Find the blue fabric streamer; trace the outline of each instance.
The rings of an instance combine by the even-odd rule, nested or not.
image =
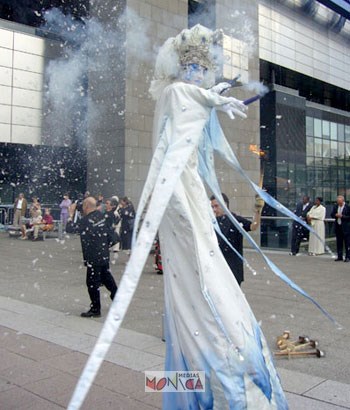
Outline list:
[[[283,213],[304,226],[314,234],[317,234],[306,223],[299,219],[296,215],[273,198],[265,191],[258,187],[246,174],[239,163],[224,134],[219,123],[215,109],[213,109],[209,120],[204,131],[204,135],[202,143],[199,148],[199,173],[206,182],[225,212],[228,217],[241,234],[247,239],[255,250],[262,256],[264,260],[274,273],[277,276],[293,289],[308,299],[319,308],[326,317],[330,319],[333,323],[337,323],[333,317],[316,301],[306,292],[285,275],[262,251],[253,239],[242,227],[227,208],[222,196],[220,187],[215,173],[214,160],[214,151],[218,153],[230,165],[248,182],[266,203],[275,209]]]

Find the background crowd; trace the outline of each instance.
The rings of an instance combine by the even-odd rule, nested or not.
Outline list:
[[[60,210],[59,216],[59,220],[55,220],[51,214],[51,209],[47,207],[43,209],[39,199],[35,196],[31,197],[32,202],[28,205],[28,201],[23,193],[19,194],[14,203],[14,209],[13,226],[20,228],[21,234],[20,239],[25,240],[29,238],[33,240],[37,240],[40,232],[53,230],[55,226],[55,222],[59,222],[65,234],[67,223],[71,219],[75,225],[83,216],[83,202],[85,198],[92,197],[88,191],[74,200],[71,199],[68,193],[64,193],[58,206]],[[128,197],[124,197],[120,199],[116,196],[106,199],[100,193],[95,197],[96,203],[96,210],[104,215],[110,225],[118,235],[120,239],[119,243],[112,248],[115,253],[120,249],[130,252],[131,246],[132,231],[134,226],[135,214],[134,206]]]

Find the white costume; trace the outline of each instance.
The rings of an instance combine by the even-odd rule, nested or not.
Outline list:
[[[283,409],[287,407],[270,355],[258,325],[219,248],[213,225],[210,204],[202,181],[198,173],[198,147],[203,138],[203,129],[209,117],[211,107],[227,103],[227,99],[193,85],[178,82],[167,87],[158,101],[157,108],[156,129],[161,131],[159,137],[164,140],[167,156],[174,152],[174,159],[163,159],[169,173],[176,173],[178,153],[188,157],[160,225],[160,240],[164,273],[167,328],[167,351],[166,370],[206,370],[206,393],[194,395],[188,393],[164,394],[164,409],[211,408]],[[158,175],[158,182],[163,182],[163,190],[167,190],[168,178]]]
[[[68,408],[72,410],[80,407],[128,308],[154,239],[159,229],[164,275],[166,315],[166,370],[206,371],[206,388],[204,393],[163,393],[163,408],[167,410],[208,409],[273,409],[284,410],[288,407],[265,340],[250,308],[220,250],[213,226],[216,220],[212,213],[203,181],[207,184],[225,210],[214,168],[214,150],[237,170],[266,202],[297,221],[297,217],[262,190],[246,176],[219,126],[215,109],[225,110],[232,119],[234,114],[244,116],[244,105],[236,99],[219,96],[220,87],[210,90],[179,81],[181,67],[189,63],[210,68],[209,52],[216,43],[218,34],[198,25],[190,30],[184,30],[175,38],[169,39],[160,50],[156,65],[155,81],[151,85],[152,95],[157,99],[153,139],[155,148],[149,172],[140,200],[135,222],[135,233],[146,208],[142,225],[134,239],[131,255],[118,290],[96,345],[85,367]],[[277,276],[315,303],[325,314],[329,316],[311,297],[286,277],[261,251],[249,235],[245,236],[265,260]],[[209,71],[203,85],[207,88],[213,85],[213,71]],[[227,214],[238,229],[247,234],[231,214]]]
[[[322,205],[316,206],[315,204],[310,210],[307,215],[311,218],[311,225],[315,232],[316,232],[318,236],[317,238],[314,234],[310,234],[309,241],[309,245],[308,252],[311,254],[315,254],[317,255],[325,253],[325,247],[324,243],[325,237],[325,224],[324,222],[326,214],[326,208]],[[321,242],[320,237],[322,240]]]

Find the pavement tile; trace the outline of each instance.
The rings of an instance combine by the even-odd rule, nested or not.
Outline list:
[[[350,408],[350,391],[349,384],[340,383],[335,381],[327,380],[303,394],[305,396],[320,400],[331,403],[336,405],[345,407],[346,408]]]
[[[145,349],[142,349],[146,352],[152,353],[153,354],[158,355],[164,358],[165,356],[166,346],[165,342],[161,341],[160,342],[153,346]]]
[[[42,360],[42,363],[46,365],[73,375],[80,373],[83,369],[83,368],[87,361],[88,357],[87,355],[79,352],[71,351],[67,354],[57,356]]]
[[[134,349],[129,348],[125,346],[113,344],[110,349],[105,359],[120,366],[129,368],[134,370],[141,371],[149,369],[150,367],[164,362],[164,358],[159,356],[148,353]],[[91,349],[84,351],[89,354],[91,353]]]
[[[102,388],[98,386],[94,385],[91,389],[81,409],[82,410],[102,409],[135,410],[153,410],[153,407],[138,400],[118,394]]]
[[[115,340],[116,343],[119,344],[140,350],[151,351],[152,348],[160,343],[160,339],[150,335],[144,334],[127,329],[120,329],[117,336]]]
[[[23,386],[31,382],[45,379],[53,376],[59,372],[54,369],[31,360],[23,358],[24,359],[21,363],[8,368],[4,370],[2,370],[1,374],[2,378],[7,380],[19,386]]]
[[[134,396],[133,392],[136,394],[144,391],[144,375],[143,373],[132,370],[113,364],[109,362],[104,362],[101,367],[97,376],[94,383],[97,385],[102,386],[112,391],[128,396]]]
[[[289,406],[289,410],[344,410],[344,407],[340,407],[329,403],[313,399],[287,392],[286,396]]]
[[[16,387],[15,385],[10,382],[6,380],[1,377],[0,378],[0,392]],[[0,404],[1,406],[1,401]]]
[[[78,378],[65,373],[61,372],[52,377],[26,384],[25,389],[40,397],[45,398],[53,402],[58,405],[65,407],[72,395],[77,382]]]
[[[16,365],[21,365],[26,362],[31,361],[31,359],[27,358],[24,357],[18,354],[13,353],[4,348],[0,348],[0,371],[2,371],[8,368],[12,367]]]
[[[58,405],[50,401],[40,397],[19,387],[16,387],[5,391],[0,392],[0,403],[1,409],[8,410],[62,410],[64,407]]]
[[[141,392],[139,393],[134,395],[133,397],[134,397],[140,401],[146,403],[151,406],[155,409],[161,409],[162,407],[162,394],[160,393],[151,393]]]
[[[308,374],[293,371],[282,368],[278,368],[278,372],[281,379],[283,390],[289,392],[298,394],[302,394],[323,382],[325,379],[313,376],[307,375]]]
[[[69,352],[69,350],[59,345],[50,343],[46,341],[38,339],[22,333],[17,332],[14,336],[5,338],[1,342],[0,340],[0,345],[13,352],[32,359],[35,360],[39,360],[47,358],[54,356],[65,354]]]

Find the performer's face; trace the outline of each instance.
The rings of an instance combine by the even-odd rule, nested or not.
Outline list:
[[[211,205],[214,213],[216,217],[218,217],[223,216],[225,212],[224,211],[216,199],[212,200],[211,201]]]
[[[182,68],[184,69],[183,70],[181,78],[185,82],[199,86],[203,84],[204,79],[207,69],[202,66],[198,64],[190,64]]]

